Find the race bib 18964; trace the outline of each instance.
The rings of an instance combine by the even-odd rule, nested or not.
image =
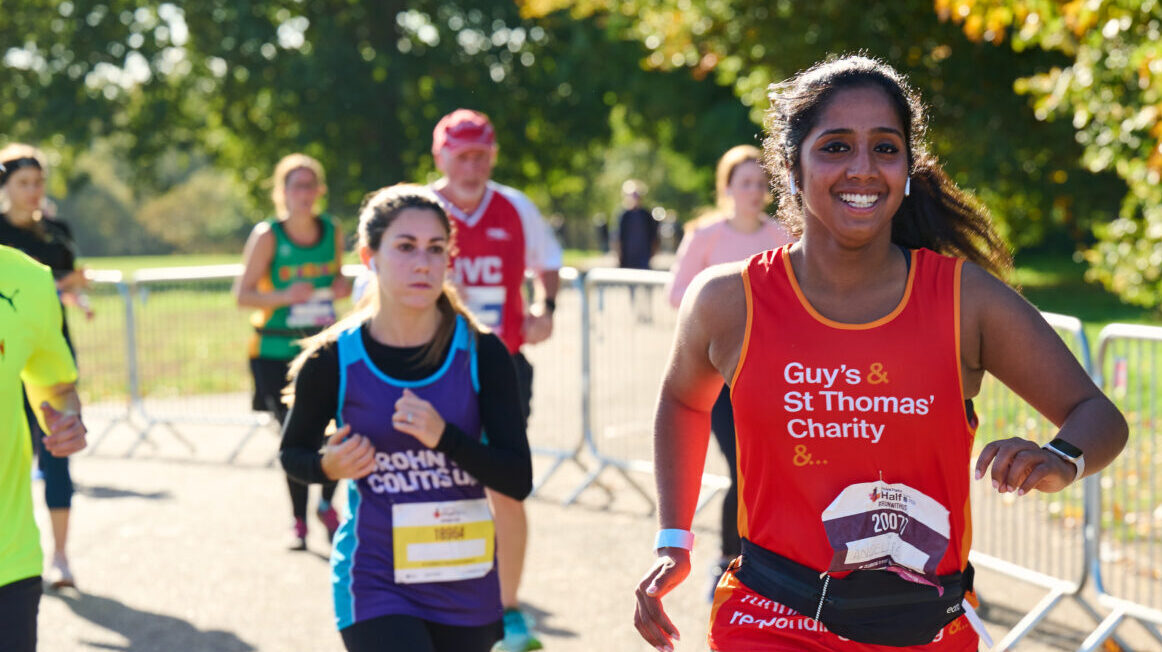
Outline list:
[[[453,581],[477,578],[486,575],[493,566],[495,543],[494,525],[486,499],[398,504],[393,505],[393,547],[395,563],[394,575],[396,583],[407,584]]]

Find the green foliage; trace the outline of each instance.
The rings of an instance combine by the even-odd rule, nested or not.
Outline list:
[[[1126,300],[1142,306],[1162,306],[1162,82],[1162,6],[1155,0],[1099,0],[1061,3],[1042,0],[938,0],[937,7],[943,14],[960,22],[969,37],[1000,42],[1007,37],[1014,51],[1037,48],[1065,53],[1068,61],[1018,80],[1017,89],[1034,97],[1036,117],[1042,120],[1064,119],[1084,148],[1083,163],[1093,172],[1116,173],[1129,187],[1116,218],[1096,227],[1097,243],[1085,253],[1090,265],[1089,278],[1098,280]]]
[[[1002,232],[1015,247],[1038,245],[1051,232],[1064,229],[1074,241],[1085,241],[1092,225],[1114,211],[1125,187],[1111,174],[1095,174],[1078,162],[1081,152],[1068,125],[1039,122],[1029,109],[1028,100],[1013,93],[1013,85],[1021,78],[1043,68],[1069,63],[1063,54],[1034,50],[1018,52],[968,40],[956,25],[941,20],[930,1],[863,3],[856,12],[849,1],[821,0],[812,3],[760,0],[518,0],[528,15],[546,15],[566,7],[576,15],[599,15],[626,37],[641,41],[649,51],[642,64],[655,69],[684,71],[696,78],[712,78],[734,90],[758,123],[767,105],[767,86],[833,53],[861,51],[883,58],[909,75],[930,107],[934,150],[944,159],[950,174],[963,186],[974,191],[993,211]]]
[[[521,17],[514,3],[427,0],[362,3],[345,0],[202,0],[180,3],[103,0],[21,0],[21,10],[0,14],[0,42],[5,44],[0,116],[7,138],[29,140],[60,154],[63,178],[70,178],[76,153],[94,139],[117,134],[119,155],[133,164],[132,192],[145,205],[191,178],[175,172],[174,160],[184,159],[191,170],[208,161],[246,187],[251,199],[242,208],[253,222],[269,211],[269,176],[277,159],[294,150],[318,157],[328,170],[330,210],[348,221],[365,192],[400,180],[429,180],[434,174],[430,153],[431,129],[442,114],[462,105],[482,110],[495,120],[501,151],[496,178],[528,191],[545,212],[588,224],[591,212],[616,202],[616,194],[594,185],[604,173],[615,127],[633,130],[646,150],[638,159],[663,178],[656,188],[662,193],[674,178],[676,209],[687,214],[704,201],[705,189],[693,194],[683,171],[711,166],[720,152],[739,141],[753,139],[756,129],[729,89],[682,74],[657,74],[638,65],[645,51],[596,20],[577,20],[561,13],[533,20]],[[171,246],[219,246],[156,229],[148,230]],[[231,229],[207,222],[209,210],[189,225],[224,234]]]

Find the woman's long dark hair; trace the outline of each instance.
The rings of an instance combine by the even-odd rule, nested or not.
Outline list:
[[[799,169],[802,143],[834,96],[842,90],[871,87],[882,90],[890,100],[904,128],[911,188],[894,217],[892,224],[892,242],[907,248],[928,248],[941,253],[966,258],[1002,278],[1007,278],[1012,268],[1011,252],[996,230],[986,207],[970,193],[959,188],[944,171],[937,158],[929,152],[926,143],[926,115],[919,97],[900,73],[883,61],[860,55],[848,55],[823,61],[781,83],[771,85],[769,94],[771,103],[765,118],[764,164],[770,175],[772,187],[779,200],[778,217],[797,237],[803,234],[803,213],[801,195],[791,194],[789,180],[793,177],[801,188]]]

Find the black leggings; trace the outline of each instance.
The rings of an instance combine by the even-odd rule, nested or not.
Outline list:
[[[290,361],[259,358],[252,358],[249,363],[254,381],[255,389],[252,401],[252,408],[257,411],[263,411],[271,413],[281,427],[289,411],[288,407],[282,400],[282,389],[286,384],[286,376]],[[286,480],[291,502],[293,516],[297,519],[307,519],[308,485],[293,479],[288,475]],[[337,482],[322,483],[322,499],[327,502],[331,501],[336,490]]]
[[[292,513],[295,519],[306,519],[309,486],[292,478],[288,475],[286,479],[292,506]],[[336,490],[337,484],[332,482],[322,484],[322,492],[321,497],[323,501],[330,502]]]
[[[721,553],[723,558],[732,558],[741,554],[741,543],[737,527],[738,513],[737,460],[734,420],[728,385],[724,386],[712,409],[711,416],[711,428],[729,466],[730,478],[730,485],[724,497],[721,531],[722,546]]]
[[[42,581],[39,575],[0,586],[0,652],[34,652],[37,644],[37,619],[39,603],[42,591]]]
[[[488,625],[469,627],[441,624],[406,615],[386,615],[355,623],[339,631],[347,651],[353,652],[489,652],[494,644],[502,638],[504,633],[503,622],[499,620]]]

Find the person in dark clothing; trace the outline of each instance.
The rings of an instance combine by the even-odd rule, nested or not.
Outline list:
[[[642,202],[646,187],[639,181],[630,179],[623,184],[623,196],[625,209],[618,218],[618,255],[619,267],[637,269],[650,269],[650,260],[657,250],[659,242],[658,224],[649,210],[645,209]]]
[[[448,279],[454,233],[447,213],[431,189],[402,183],[371,194],[360,209],[360,257],[374,276],[358,311],[309,340],[291,366],[294,401],[284,426],[280,458],[288,475],[309,484],[347,479],[348,510],[332,549],[331,564],[337,626],[347,650],[381,650],[389,640],[392,649],[487,652],[504,634],[494,526],[485,488],[522,500],[532,488],[531,459],[515,366],[502,339],[483,328],[463,306]],[[338,426],[320,453],[317,442],[332,418]]]

